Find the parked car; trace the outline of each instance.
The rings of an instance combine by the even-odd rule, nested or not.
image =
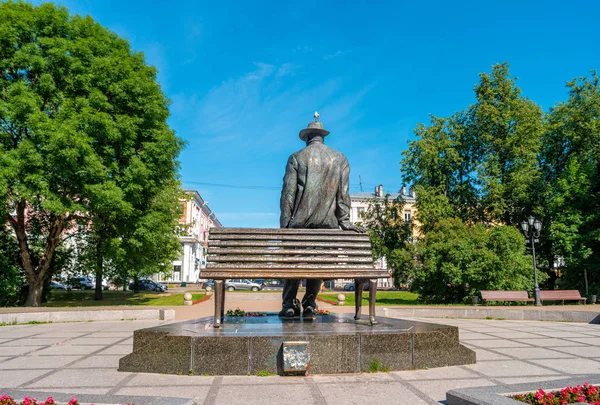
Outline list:
[[[95,286],[92,282],[88,277],[75,277],[69,280],[68,280],[66,284],[68,288],[86,290],[95,288]]]
[[[164,285],[148,279],[140,279],[139,281],[138,279],[139,286],[139,290],[142,291],[151,291],[166,292],[168,288]],[[134,290],[134,282],[130,282],[129,286],[129,290]]]
[[[265,280],[263,283],[263,288],[278,288],[283,287],[283,283],[282,280],[276,279],[272,279],[270,280]]]
[[[247,279],[234,279],[230,280],[225,280],[225,288],[229,291],[241,290],[245,290],[258,291],[263,289],[263,285],[251,281]],[[204,283],[203,286],[206,291],[214,291],[214,280],[209,281]]]
[[[55,281],[51,281],[50,283],[50,287],[51,289],[64,290],[66,289],[65,285],[61,283]]]
[[[344,285],[344,290],[349,291],[355,291],[355,287],[354,283],[348,283]],[[364,284],[363,282],[363,291],[368,291],[369,289],[369,282],[365,282]]]
[[[228,291],[232,291],[240,289],[241,290],[245,290],[258,291],[263,289],[263,286],[247,279],[233,279],[226,281],[225,287]]]

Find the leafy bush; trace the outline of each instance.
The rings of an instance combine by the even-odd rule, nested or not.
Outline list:
[[[525,239],[516,228],[508,226],[496,226],[486,227],[482,225],[469,226],[458,218],[440,220],[417,246],[417,258],[412,289],[418,292],[424,301],[440,303],[467,302],[471,296],[477,294],[482,290],[529,290],[533,285],[532,257],[525,252]],[[538,273],[539,278],[545,277]]]

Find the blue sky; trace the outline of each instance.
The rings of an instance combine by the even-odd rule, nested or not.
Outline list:
[[[359,175],[365,191],[372,191],[376,184],[384,184],[384,191],[397,191],[403,184],[398,164],[417,123],[427,123],[430,115],[447,116],[474,102],[473,88],[481,72],[490,72],[492,64],[507,61],[525,95],[546,109],[567,97],[565,82],[600,67],[598,15],[600,2],[594,1],[362,1],[157,1],[69,0],[60,2],[73,13],[87,15],[130,41],[134,50],[144,52],[148,63],[158,67],[161,87],[172,102],[170,125],[188,144],[180,157],[183,186],[198,190],[225,226],[278,227],[280,190],[287,156],[304,146],[297,136],[318,109],[325,127],[331,131],[325,143],[345,153],[351,165],[351,192],[360,191]]]

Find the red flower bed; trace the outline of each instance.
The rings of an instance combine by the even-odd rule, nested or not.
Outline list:
[[[581,402],[587,403],[595,405],[600,405],[600,386],[594,386],[585,382],[583,386],[579,385],[575,387],[566,387],[559,391],[555,391],[546,393],[541,389],[534,393],[530,393],[513,395],[511,398],[524,403],[535,405],[554,405],[571,404]]]
[[[208,300],[210,299],[212,295],[210,295],[206,294],[205,296],[200,299],[196,300],[192,302],[192,305],[195,305]]]
[[[337,305],[339,303],[336,301],[330,300],[322,298],[317,296],[316,300],[319,301],[325,302],[333,305]]]
[[[38,402],[36,398],[28,397],[24,397],[23,401],[17,402],[6,394],[0,395],[0,405],[59,405],[54,401],[52,397],[48,397],[45,401]],[[65,405],[79,405],[77,398],[73,398]],[[132,404],[125,404],[128,405],[134,405]]]

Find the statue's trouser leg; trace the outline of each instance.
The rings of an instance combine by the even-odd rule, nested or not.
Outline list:
[[[317,307],[316,302],[316,298],[321,289],[322,279],[307,279],[306,286],[306,292],[304,296],[302,302],[302,306],[304,310],[308,305],[316,309]]]
[[[300,281],[299,279],[285,279],[284,282],[282,297],[282,305],[283,309],[293,308],[293,300],[296,298]]]

